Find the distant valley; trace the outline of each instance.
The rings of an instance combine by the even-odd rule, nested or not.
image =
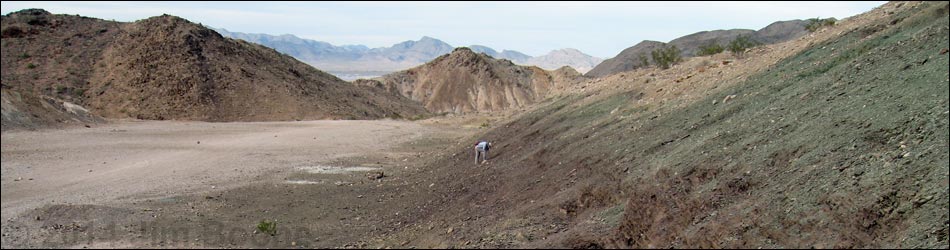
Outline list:
[[[344,45],[338,46],[325,42],[301,38],[293,35],[275,35],[234,32],[223,29],[209,27],[224,36],[267,46],[296,58],[301,61],[346,80],[354,80],[360,78],[372,78],[421,65],[438,57],[452,52],[456,47],[435,38],[424,36],[420,40],[402,42],[389,47],[372,48],[362,45]],[[470,45],[471,50],[499,59],[507,59],[518,65],[535,66],[548,70],[555,70],[564,66],[569,66],[582,73],[589,71],[604,60],[588,55],[578,50],[569,48],[554,50],[545,55],[534,57],[514,50],[503,50],[499,52],[487,46]]]

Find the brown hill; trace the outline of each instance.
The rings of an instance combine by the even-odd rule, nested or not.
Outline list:
[[[619,72],[629,71],[643,66],[640,57],[650,58],[651,52],[662,47],[666,43],[646,40],[624,50],[614,57],[603,61],[594,68],[586,73],[585,75],[591,77],[601,77],[613,74]]]
[[[65,15],[54,15],[42,10],[32,9],[12,13],[2,17],[2,80],[4,91],[29,97],[44,96],[56,103],[69,102],[88,107],[95,114],[110,118],[175,119],[217,121],[247,121],[346,118],[372,118],[415,115],[426,111],[405,98],[371,88],[358,87],[309,66],[269,48],[223,37],[211,30],[177,17],[165,15],[128,23],[113,22],[90,18]],[[20,110],[36,110],[36,104],[5,99]],[[57,121],[48,119],[36,119],[40,123]],[[10,120],[5,112],[4,125]]]
[[[703,31],[676,38],[668,43],[649,41],[643,41],[624,50],[613,58],[605,60],[584,75],[591,77],[602,77],[642,67],[641,55],[649,59],[652,51],[666,44],[672,45],[679,48],[683,57],[693,57],[698,53],[699,47],[713,42],[725,46],[740,35],[748,36],[763,44],[779,43],[800,37],[807,33],[804,28],[807,22],[803,20],[791,20],[775,22],[759,30],[739,29]]]
[[[695,56],[699,50],[700,46],[714,42],[725,46],[730,41],[741,35],[749,36],[756,32],[754,30],[744,29],[732,29],[728,30],[723,30],[703,31],[684,36],[670,41],[669,44],[681,49],[682,56],[687,57]]]
[[[426,64],[415,68],[386,75],[378,79],[378,83],[371,83],[401,94],[421,103],[431,112],[450,112],[457,113],[487,111],[496,111],[523,106],[533,103],[583,77],[573,69],[563,68],[549,72],[535,66],[518,66],[507,60],[498,60],[484,54],[475,53],[467,47],[455,49],[451,54],[441,56]]]

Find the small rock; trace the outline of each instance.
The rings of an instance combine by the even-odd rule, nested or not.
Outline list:
[[[291,242],[291,246],[296,246],[297,244],[295,241],[293,242]]]
[[[88,172],[93,172],[93,170],[91,169],[89,169]]]
[[[449,234],[453,233],[454,232],[454,228],[449,228],[446,233]]]
[[[197,141],[197,144],[200,144],[200,141]]]
[[[518,232],[515,237],[520,241],[527,241],[527,237],[521,232]]]
[[[362,198],[365,196],[361,195],[358,195],[357,198]]]
[[[21,181],[22,179],[23,178],[19,177],[15,179],[13,180],[15,181]]]
[[[943,55],[948,53],[948,48],[945,48],[940,51],[940,55]]]
[[[722,101],[722,103],[725,103],[737,97],[737,95],[729,95],[725,97]]]
[[[381,171],[377,171],[375,172],[369,173],[367,174],[367,178],[371,180],[377,180],[386,177],[384,173]]]

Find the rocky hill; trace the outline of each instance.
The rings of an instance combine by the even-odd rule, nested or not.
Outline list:
[[[698,32],[671,40],[668,44],[673,45],[680,49],[682,56],[687,57],[696,56],[700,46],[714,42],[724,46],[740,35],[749,36],[757,31],[744,29],[731,29],[729,30],[718,30]]]
[[[804,26],[808,21],[800,20],[792,20],[775,22],[757,31],[745,29],[702,31],[674,39],[667,43],[651,41],[644,41],[626,49],[613,58],[607,59],[585,74],[591,77],[601,77],[641,67],[640,55],[649,59],[653,50],[667,44],[675,46],[680,49],[682,57],[689,57],[696,56],[700,46],[712,43],[716,43],[725,46],[740,35],[748,36],[761,44],[770,44],[782,42],[797,38],[807,33]]]
[[[458,113],[486,111],[496,111],[525,106],[540,100],[557,89],[566,87],[582,76],[571,68],[567,67],[551,72],[532,66],[519,66],[508,60],[496,59],[481,53],[476,53],[467,47],[456,48],[451,54],[441,56],[424,65],[407,70],[388,74],[375,80],[379,83],[364,83],[364,84],[381,86],[389,91],[397,92],[413,100],[422,103],[430,112],[447,112]]]
[[[627,71],[642,67],[644,62],[641,57],[649,60],[652,51],[663,47],[665,43],[654,41],[645,40],[620,52],[617,56],[603,61],[585,74],[586,76],[593,77],[601,77],[613,74],[614,73]]]
[[[409,116],[425,112],[421,107],[400,96],[390,95],[375,89],[355,86],[266,47],[223,37],[215,32],[180,18],[166,15],[128,23],[121,23],[68,15],[54,15],[42,10],[32,9],[12,13],[2,17],[2,79],[4,94],[4,124],[42,124],[70,120],[56,114],[55,109],[66,110],[29,100],[46,100],[50,103],[69,103],[85,107],[93,114],[109,118],[174,119],[216,121],[248,121],[347,118],[378,118],[398,115]],[[34,117],[34,122],[11,117]]]
[[[482,248],[947,248],[950,223],[948,133],[950,106],[948,3],[944,2],[892,2],[790,42],[756,47],[741,59],[722,54],[706,58],[688,58],[682,66],[666,70],[651,68],[634,70],[576,84],[568,97],[554,99],[531,111],[502,122],[486,133],[472,136],[493,141],[495,155],[488,163],[473,164],[469,144],[456,147],[429,167],[435,175],[418,182],[436,187],[427,213],[407,223],[419,226],[389,238],[384,244]]]

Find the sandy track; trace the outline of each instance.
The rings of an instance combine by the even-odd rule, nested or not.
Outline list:
[[[4,219],[13,218],[25,211],[49,204],[111,204],[132,198],[157,197],[245,185],[252,182],[277,178],[297,167],[306,166],[338,158],[380,151],[430,132],[429,128],[414,123],[395,121],[332,121],[229,123],[132,121],[114,123],[100,127],[59,130],[3,132],[2,138],[2,215]]]

